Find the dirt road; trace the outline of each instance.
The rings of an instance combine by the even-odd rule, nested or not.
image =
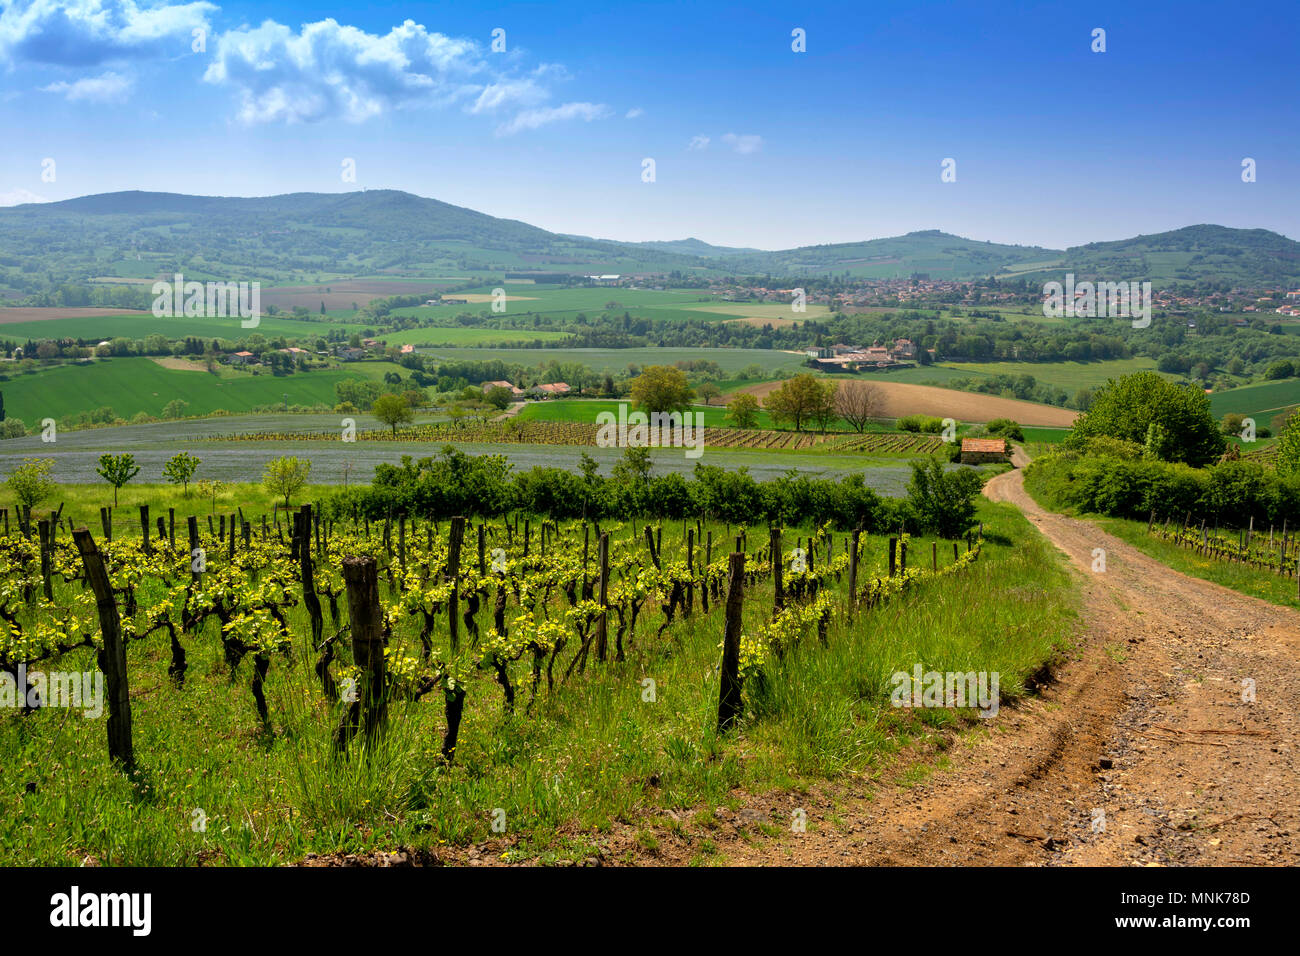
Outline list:
[[[738,864],[1232,865],[1300,863],[1300,776],[1295,747],[1300,725],[1300,615],[1171,570],[1085,522],[1045,512],[1025,494],[1019,469],[992,479],[985,492],[991,499],[1015,503],[1085,577],[1082,644],[1040,695],[1001,713],[989,730],[951,748],[949,768],[908,789],[883,783],[869,794],[844,785],[801,797],[809,831],[755,840],[749,823],[788,820],[792,808],[770,798],[722,819],[722,832],[712,835],[724,860]],[[1105,550],[1105,572],[1094,572],[1095,549]],[[1245,679],[1254,681],[1255,702],[1242,700]]]

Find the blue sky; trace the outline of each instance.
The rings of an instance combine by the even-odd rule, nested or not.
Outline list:
[[[1060,247],[1207,222],[1274,230],[1300,239],[1300,6],[1292,0],[1234,3],[873,2],[869,4],[757,3],[378,4],[167,2],[160,0],[0,0],[0,117],[8,134],[0,154],[0,202],[65,198],[126,188],[234,196],[394,187],[558,231],[629,240],[695,237],[719,244],[775,248],[866,239],[932,228],[980,239]],[[1257,182],[1242,183],[1240,163],[1248,156],[1257,162]],[[956,182],[940,182],[941,161],[956,160]],[[1106,53],[1091,52],[1093,29],[1105,28]],[[793,29],[806,30],[806,53],[791,51]],[[343,160],[355,160],[356,183],[341,179]],[[505,53],[491,50],[494,29],[505,30]],[[655,182],[641,181],[645,158],[655,160]],[[54,159],[54,182],[41,179],[44,159]],[[193,52],[193,29],[204,30],[204,51]]]

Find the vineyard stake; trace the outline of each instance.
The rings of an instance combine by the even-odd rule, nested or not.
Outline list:
[[[112,587],[101,556],[87,528],[74,529],[73,537],[83,562],[88,580],[96,597],[103,642],[102,648],[98,653],[98,663],[105,676],[109,709],[107,730],[110,759],[129,773],[134,770],[130,700],[125,649],[121,633],[121,622]]]
[[[729,555],[729,577],[725,616],[723,651],[720,673],[720,684],[717,726],[718,732],[724,732],[733,726],[742,711],[742,689],[739,672],[745,562],[745,553],[735,552]]]
[[[784,607],[783,576],[783,555],[781,539],[781,529],[772,526],[769,537],[770,561],[773,570],[774,586],[774,612],[779,613]],[[729,595],[728,611],[730,611],[730,593]]]
[[[372,743],[385,728],[387,719],[387,701],[385,691],[385,668],[383,638],[383,614],[379,596],[377,566],[374,557],[346,556],[342,562],[342,573],[347,590],[354,661],[360,670],[360,679],[356,697],[349,705],[335,735],[335,750],[341,753],[359,729],[364,728],[367,743]]]
[[[146,555],[151,554],[150,537],[149,512],[149,507],[146,503],[139,506],[140,517],[142,532],[142,552]]]
[[[598,550],[599,573],[598,592],[598,600],[600,608],[600,615],[597,621],[596,648],[598,661],[604,662],[607,656],[608,602],[608,563],[609,541],[608,534],[602,534],[599,539]]]
[[[446,575],[450,578],[452,586],[448,599],[448,609],[451,646],[454,654],[458,649],[459,637],[459,587],[460,555],[464,532],[465,520],[464,516],[454,516],[451,524]]]

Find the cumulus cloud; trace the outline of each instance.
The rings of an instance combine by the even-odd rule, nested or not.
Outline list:
[[[50,200],[24,189],[20,188],[6,192],[0,192],[0,207],[5,207],[31,203],[42,203]]]
[[[762,136],[751,134],[741,134],[727,133],[722,136],[722,141],[731,146],[735,152],[742,154],[751,154],[760,150],[762,145]]]
[[[577,119],[589,121],[605,118],[609,115],[609,108],[603,104],[596,104],[584,102],[572,102],[558,106],[523,111],[497,129],[497,135],[511,135],[520,131],[536,129],[554,122]]]
[[[304,25],[299,33],[269,19],[258,27],[222,33],[204,80],[237,87],[241,97],[240,118],[247,122],[309,122],[336,116],[356,123],[395,108],[418,105],[441,106],[474,99],[486,90],[474,77],[485,70],[479,47],[472,41],[448,37],[408,20],[385,35],[375,35],[330,19]]]
[[[710,137],[703,135],[696,135],[688,142],[687,150],[703,150],[707,148],[710,142]]]
[[[5,0],[0,7],[0,59],[10,67],[20,63],[76,67],[96,66],[111,62],[149,56],[177,56],[189,53],[194,28],[209,29],[208,16],[219,8],[208,2],[175,3],[127,0]]]
[[[103,103],[119,102],[125,99],[135,83],[132,77],[112,71],[108,71],[98,76],[82,78],[72,82],[57,82],[41,88],[45,92],[63,94],[69,101],[78,102]]]

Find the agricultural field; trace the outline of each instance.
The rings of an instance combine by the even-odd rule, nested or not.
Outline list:
[[[846,535],[788,527],[779,542],[783,555],[806,542],[815,566],[782,582],[787,611],[774,617],[767,527],[663,522],[646,543],[644,521],[607,522],[609,595],[605,630],[592,595],[600,565],[581,524],[533,521],[528,537],[522,516],[483,521],[484,541],[505,556],[505,571],[491,571],[476,555],[477,524],[468,522],[459,548],[448,522],[411,521],[402,532],[330,515],[304,539],[303,555],[292,559],[285,517],[246,512],[248,539],[199,520],[196,542],[210,556],[194,588],[186,529],[175,527],[178,548],[154,533],[146,556],[137,523],[121,520],[110,545],[96,524],[90,536],[120,589],[121,649],[106,666],[129,686],[131,736],[106,739],[104,720],[76,719],[52,707],[0,720],[0,854],[6,864],[262,865],[403,847],[425,860],[464,861],[466,848],[491,839],[503,859],[555,863],[604,856],[616,863],[651,856],[665,835],[660,820],[673,808],[725,809],[738,793],[878,771],[910,743],[973,723],[973,711],[892,709],[889,675],[919,660],[962,670],[972,658],[1000,674],[1003,706],[1022,695],[1032,675],[1070,639],[1072,603],[1067,577],[1026,521],[1006,506],[983,505],[986,539],[969,545],[919,537],[909,540],[907,574],[889,578],[885,537],[861,536],[852,601]],[[9,663],[22,637],[30,666],[91,671],[100,628],[77,550],[61,528],[53,541],[49,595],[12,610],[0,644],[0,661]],[[20,590],[33,545],[14,530],[0,542],[0,576]],[[367,656],[367,641],[381,636],[359,624],[362,605],[388,624],[387,651]],[[731,601],[727,547],[737,534],[748,559]],[[354,684],[385,687],[382,719],[377,696],[346,696]],[[148,776],[149,799],[139,799],[123,767]],[[154,486],[150,514],[164,514],[176,501]],[[737,709],[719,706],[720,680],[729,682]],[[344,595],[346,580],[370,582],[355,602]],[[720,646],[740,640],[740,656],[723,660]],[[715,851],[705,842],[693,862],[710,863]],[[420,569],[452,568],[447,584]],[[1018,637],[1006,639],[1007,614],[1018,622]],[[443,607],[454,590],[464,616]],[[506,837],[494,836],[493,817],[507,821]]]
[[[172,339],[192,337],[236,340],[258,334],[271,338],[282,336],[301,339],[321,337],[334,330],[360,333],[364,326],[346,321],[300,321],[279,315],[273,316],[262,314],[256,327],[243,329],[240,318],[216,318],[154,317],[153,313],[87,309],[76,315],[0,323],[0,340],[9,339],[19,343],[29,339],[68,338],[97,341],[121,337],[139,340],[158,333]],[[24,309],[19,311],[26,315],[38,310]],[[39,310],[66,313],[74,310]]]
[[[187,415],[206,415],[218,410],[237,412],[286,402],[290,405],[337,404],[335,383],[348,379],[375,377],[399,368],[391,363],[348,363],[337,367],[277,376],[264,369],[260,374],[240,373],[215,375],[202,370],[166,368],[148,357],[96,359],[83,364],[56,366],[16,376],[0,384],[7,416],[23,420],[30,427],[47,417],[58,419],[103,407],[112,408],[116,415],[125,419],[142,412],[156,417],[174,398],[187,402]]]
[[[1237,413],[1256,418],[1258,425],[1267,425],[1275,417],[1300,404],[1300,379],[1293,378],[1245,386],[1215,393],[1210,396],[1211,409],[1217,418],[1229,413]]]
[[[880,379],[868,379],[882,393],[881,417],[894,418],[915,414],[939,417],[951,417],[960,422],[986,422],[995,418],[1008,418],[1022,424],[1055,427],[1069,427],[1078,413],[1072,410],[1053,406],[939,387],[910,384]],[[755,395],[761,402],[766,395],[781,386],[782,382],[767,382],[742,388],[737,391]]]
[[[1080,388],[1097,388],[1108,380],[1141,371],[1155,371],[1156,361],[1146,357],[1087,362],[1063,362],[1041,363],[1009,362],[965,363],[946,362],[941,366],[967,376],[974,377],[1000,375],[1031,375],[1040,383],[1063,389],[1072,394]]]
[[[438,348],[419,350],[441,361],[481,361],[496,360],[533,366],[552,362],[585,364],[597,373],[625,371],[631,364],[640,367],[657,364],[670,365],[679,361],[715,361],[725,373],[735,373],[755,363],[769,373],[785,371],[793,375],[805,370],[805,357],[800,353],[758,349],[708,348],[642,348],[610,349],[557,347],[540,349]]]

